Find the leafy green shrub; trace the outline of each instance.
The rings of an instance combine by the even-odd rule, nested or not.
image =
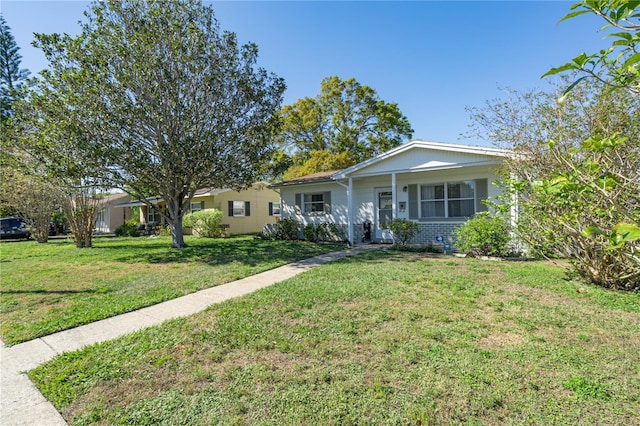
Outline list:
[[[305,241],[318,242],[324,241],[329,242],[345,241],[346,240],[343,229],[334,223],[326,222],[322,222],[318,224],[309,224],[304,227],[303,233]]]
[[[276,238],[280,240],[297,240],[300,227],[300,225],[295,219],[287,218],[288,219],[283,219],[277,222],[276,231]]]
[[[136,219],[132,218],[127,221],[123,224],[116,228],[114,232],[117,237],[136,237],[140,236],[140,232],[138,228],[139,224]]]
[[[390,224],[386,226],[391,232],[396,245],[404,246],[419,233],[419,225],[415,222],[405,219],[394,219]]]
[[[307,224],[303,229],[303,233],[305,241],[314,242],[318,242],[319,240],[319,227],[314,224]]]
[[[63,234],[64,232],[65,227],[67,220],[66,222],[66,217],[62,211],[55,211],[52,215],[51,220],[53,223],[57,233],[59,234]]]
[[[320,241],[328,241],[332,242],[345,241],[347,240],[344,229],[334,223],[326,222],[321,222],[318,226],[318,237]]]
[[[168,226],[160,227],[157,235],[162,236],[171,236],[171,228],[167,225]]]
[[[184,216],[183,221],[183,226],[191,227],[195,236],[207,238],[215,238],[224,237],[226,234],[226,229],[222,222],[222,211],[215,209],[210,210],[202,210],[191,213]]]
[[[509,225],[502,216],[490,216],[488,212],[481,212],[456,230],[456,242],[459,249],[463,252],[470,254],[488,256],[504,256],[509,254],[509,244],[511,240]]]

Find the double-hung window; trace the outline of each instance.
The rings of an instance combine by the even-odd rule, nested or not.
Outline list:
[[[238,201],[228,200],[228,215],[231,217],[239,217],[250,216],[250,201]]]
[[[152,223],[159,224],[161,221],[161,212],[159,207],[157,206],[149,206],[147,210],[147,223]]]
[[[460,218],[471,217],[476,213],[478,193],[475,183],[480,182],[486,186],[486,180],[475,181],[471,180],[462,182],[452,182],[420,185],[420,218]]]
[[[434,185],[421,185],[421,217],[446,217],[445,212],[445,184],[438,184]]]
[[[233,201],[233,216],[236,217],[241,216],[245,216],[245,203],[242,201]]]
[[[475,213],[475,181],[467,181],[465,182],[451,183],[447,184],[447,217],[472,217]]]
[[[191,213],[195,213],[193,212],[204,210],[204,201],[201,201],[197,202],[191,202],[190,209]]]
[[[278,202],[269,202],[268,207],[269,205],[269,216],[280,216],[280,203]]]
[[[308,215],[331,214],[331,194],[330,190],[325,192],[315,192],[295,194],[295,200],[296,212],[300,214]]]
[[[311,213],[324,212],[324,193],[313,193],[311,194],[304,194],[303,209],[303,213]]]

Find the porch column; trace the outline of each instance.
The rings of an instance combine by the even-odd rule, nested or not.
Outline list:
[[[397,218],[397,203],[396,182],[396,174],[395,172],[391,174],[392,182],[391,184],[392,188],[392,220]]]
[[[347,213],[348,225],[348,237],[350,245],[355,245],[354,239],[353,226],[353,215],[352,208],[353,204],[352,202],[353,186],[352,179],[350,176],[348,182],[347,195],[348,209]]]

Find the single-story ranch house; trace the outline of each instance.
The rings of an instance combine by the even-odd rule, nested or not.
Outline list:
[[[190,212],[214,209],[221,210],[223,217],[223,223],[227,228],[228,235],[262,232],[265,224],[275,223],[280,214],[280,195],[264,182],[259,182],[246,189],[239,191],[228,188],[204,188],[197,190],[191,201]],[[139,207],[139,219],[141,224],[162,225],[164,221],[160,211],[166,206],[164,200],[160,197],[151,197],[146,200],[151,206],[139,200],[117,205],[117,207]]]
[[[455,229],[477,213],[487,209],[482,200],[500,195],[501,189],[493,184],[497,179],[496,170],[510,151],[480,147],[429,142],[414,140],[380,155],[343,170],[318,173],[279,183],[272,186],[280,190],[282,218],[293,218],[304,225],[327,222],[342,226],[351,244],[363,241],[366,228],[370,226],[371,242],[391,242],[393,236],[383,227],[395,218],[403,218],[417,222],[421,231],[411,243],[424,245],[453,244]]]
[[[98,209],[95,228],[97,233],[111,233],[115,231],[115,229],[122,225],[132,217],[132,209],[120,207],[121,204],[129,202],[130,198],[130,195],[126,193],[115,193],[99,198]]]

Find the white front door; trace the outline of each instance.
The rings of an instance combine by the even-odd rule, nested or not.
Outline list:
[[[393,221],[393,205],[392,192],[391,188],[380,188],[376,190],[376,212],[375,235],[375,239],[390,240],[392,239],[389,229],[382,229]]]

